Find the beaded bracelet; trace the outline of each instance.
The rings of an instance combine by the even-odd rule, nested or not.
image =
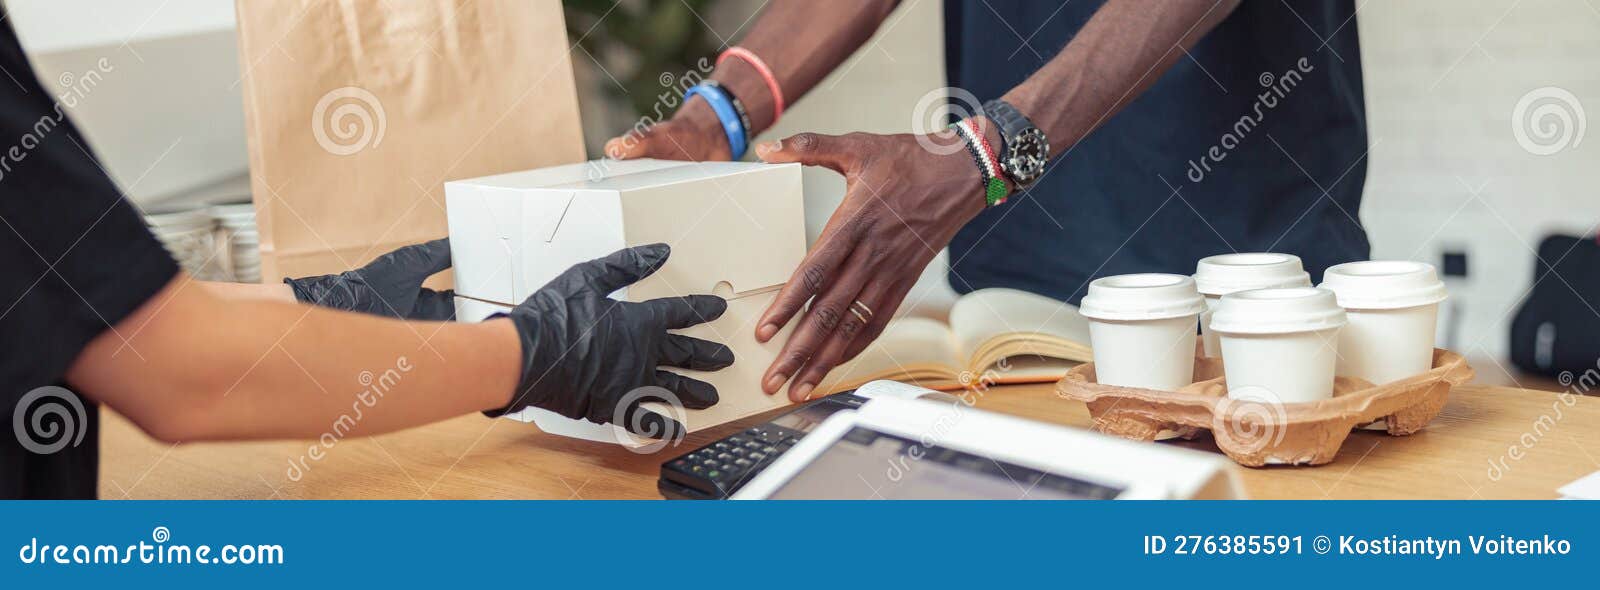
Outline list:
[[[973,127],[971,120],[967,119],[958,122],[952,126],[963,139],[967,148],[979,169],[981,178],[980,187],[984,194],[985,202],[991,207],[1005,203],[1008,197],[1006,185],[1000,176],[997,159],[986,138]]]

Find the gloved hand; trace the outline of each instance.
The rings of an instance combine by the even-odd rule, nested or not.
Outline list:
[[[637,435],[667,439],[685,432],[681,423],[641,407],[645,397],[634,391],[647,386],[658,386],[672,392],[686,409],[704,409],[718,402],[718,392],[708,383],[658,369],[661,365],[700,370],[718,370],[734,363],[733,351],[721,344],[667,332],[671,329],[681,329],[716,319],[726,311],[727,301],[712,295],[694,295],[626,303],[608,298],[609,293],[645,278],[665,263],[671,251],[666,244],[654,244],[621,250],[603,258],[575,265],[545,285],[508,314],[522,340],[522,375],[511,403],[505,408],[485,413],[492,417],[534,406],[569,417],[600,423],[616,423]]]
[[[427,278],[452,266],[448,237],[424,243],[402,247],[380,257],[364,267],[332,275],[285,279],[298,301],[324,307],[397,318],[417,320],[446,321],[454,319],[453,290],[437,291],[420,287]]]

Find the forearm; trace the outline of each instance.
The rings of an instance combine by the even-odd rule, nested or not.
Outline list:
[[[1069,149],[1149,87],[1191,47],[1235,9],[1239,0],[1111,0],[1098,10],[1066,47],[1042,68],[1003,97],[1031,119],[1049,137],[1052,158]]]
[[[897,4],[899,0],[773,0],[756,20],[739,44],[761,58],[772,71],[782,90],[787,104],[793,104],[842,63],[869,39]],[[773,96],[756,69],[740,59],[729,59],[716,69],[711,77],[727,86],[745,104],[753,127],[751,137],[773,125]]]
[[[296,301],[293,291],[287,284],[279,283],[270,283],[264,284],[205,281],[195,281],[219,297],[226,299],[248,299],[290,302]]]
[[[112,407],[160,439],[186,440],[315,437],[331,432],[340,437],[383,433],[507,404],[520,374],[520,343],[508,321],[473,324],[405,322],[274,301],[222,299],[206,288],[184,287],[181,276],[134,314],[90,343],[68,373],[69,382],[80,392]]]

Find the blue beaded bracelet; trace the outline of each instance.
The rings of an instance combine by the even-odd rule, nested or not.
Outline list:
[[[701,96],[709,104],[721,123],[728,140],[733,161],[741,159],[747,148],[746,129],[737,110],[727,92],[718,85],[700,84],[689,89],[684,96],[685,101],[696,95]]]

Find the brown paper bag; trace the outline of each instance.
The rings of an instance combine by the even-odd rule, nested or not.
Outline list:
[[[263,280],[346,271],[398,246],[446,236],[443,181],[581,161],[584,157],[570,53],[558,0],[479,0],[420,2],[384,2],[360,0],[237,0],[236,5],[251,176],[262,252]]]

